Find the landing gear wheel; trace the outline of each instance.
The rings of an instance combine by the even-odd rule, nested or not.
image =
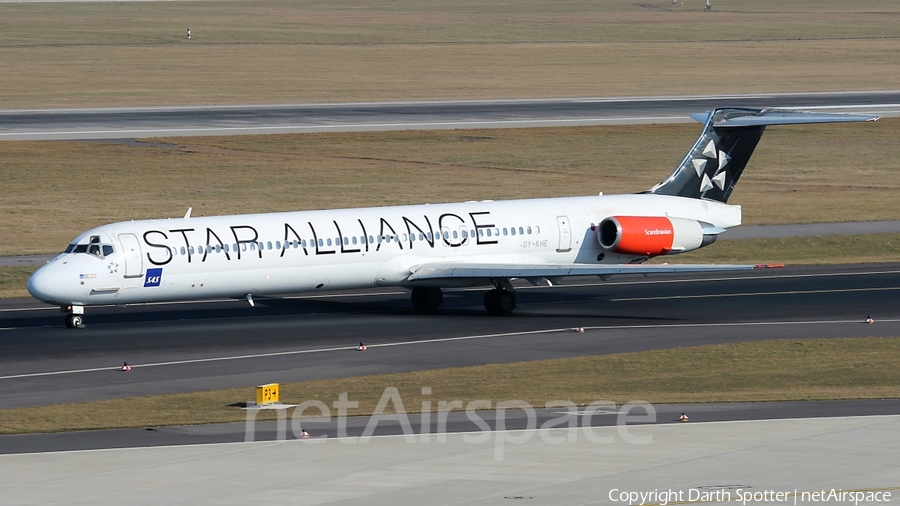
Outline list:
[[[491,314],[496,314],[503,315],[512,313],[516,306],[516,300],[515,293],[500,289],[496,289],[486,292],[484,300],[484,305],[487,311]]]
[[[83,322],[83,317],[78,314],[70,314],[66,316],[65,323],[67,328],[73,329],[80,328],[84,328],[85,326]]]
[[[413,304],[417,309],[425,311],[432,311],[440,307],[443,301],[443,295],[440,288],[430,287],[416,287],[412,289],[411,300]]]

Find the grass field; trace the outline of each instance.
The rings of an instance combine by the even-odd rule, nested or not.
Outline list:
[[[683,348],[635,353],[550,360],[315,381],[282,385],[282,402],[295,404],[307,400],[321,400],[330,406],[342,391],[359,403],[359,409],[350,411],[351,415],[371,414],[386,387],[398,387],[406,412],[419,412],[422,400],[421,387],[432,386],[432,395],[427,398],[436,408],[438,401],[462,400],[464,405],[479,398],[495,402],[516,399],[540,406],[551,400],[564,400],[581,404],[605,399],[619,404],[637,399],[653,403],[716,402],[894,398],[900,396],[900,338],[859,338],[819,340],[776,341]],[[0,434],[230,422],[245,421],[245,413],[238,407],[254,398],[253,388],[248,388],[0,410]],[[142,374],[137,366],[131,374]]]
[[[512,3],[442,0],[423,3],[410,0],[258,1],[194,2],[0,3],[0,68],[5,69],[0,108],[310,102],[391,100],[679,94],[888,89],[900,82],[896,55],[900,50],[900,4],[891,0],[844,1],[840,0],[716,0],[712,13],[703,11],[704,0],[688,0],[675,8],[666,0],[637,3],[626,0],[545,2],[541,0],[520,0]]]
[[[678,162],[699,133],[697,124],[517,129],[308,134],[161,139],[168,144],[144,147],[86,142],[0,142],[0,226],[5,240],[0,242],[0,255],[61,252],[75,234],[106,222],[180,216],[191,206],[194,216],[415,203],[639,192],[662,180]],[[887,118],[875,123],[772,128],[764,137],[729,202],[743,206],[745,224],[765,224],[900,219],[897,197],[900,186],[900,119]]]

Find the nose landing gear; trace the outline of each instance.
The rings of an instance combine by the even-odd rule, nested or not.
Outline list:
[[[61,308],[61,312],[69,312],[65,318],[65,324],[67,328],[74,329],[81,329],[85,328],[83,316],[84,308],[83,306],[66,306]]]

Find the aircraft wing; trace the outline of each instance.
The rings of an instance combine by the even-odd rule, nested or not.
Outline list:
[[[770,267],[781,267],[781,265],[726,265],[704,264],[617,264],[603,265],[567,264],[535,265],[439,263],[441,264],[427,264],[416,267],[407,280],[411,281],[456,278],[554,278],[572,276],[603,276],[632,274],[686,273],[747,270]]]

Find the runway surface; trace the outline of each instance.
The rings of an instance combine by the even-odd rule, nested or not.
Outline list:
[[[429,129],[492,128],[682,122],[690,122],[689,114],[723,106],[796,108],[837,112],[871,113],[889,116],[900,115],[900,90],[864,92],[642,97],[468,101],[267,105],[43,110],[0,110],[0,140],[45,140],[288,133],[307,132]]]
[[[487,316],[482,306],[483,290],[446,291],[445,304],[436,314],[424,315],[412,311],[406,290],[385,289],[258,300],[255,309],[238,300],[88,309],[85,330],[66,330],[59,310],[29,300],[5,301],[0,308],[0,406],[9,407],[93,400],[371,374],[613,353],[754,340],[872,336],[900,336],[900,264],[802,267],[700,276],[621,277],[610,282],[583,280],[578,284],[546,288],[519,288],[519,307],[511,317]],[[126,361],[134,368],[130,374],[115,370]],[[361,340],[370,348],[364,353],[352,351]],[[862,322],[871,313],[877,322],[870,326]],[[583,326],[584,334],[571,331]]]

